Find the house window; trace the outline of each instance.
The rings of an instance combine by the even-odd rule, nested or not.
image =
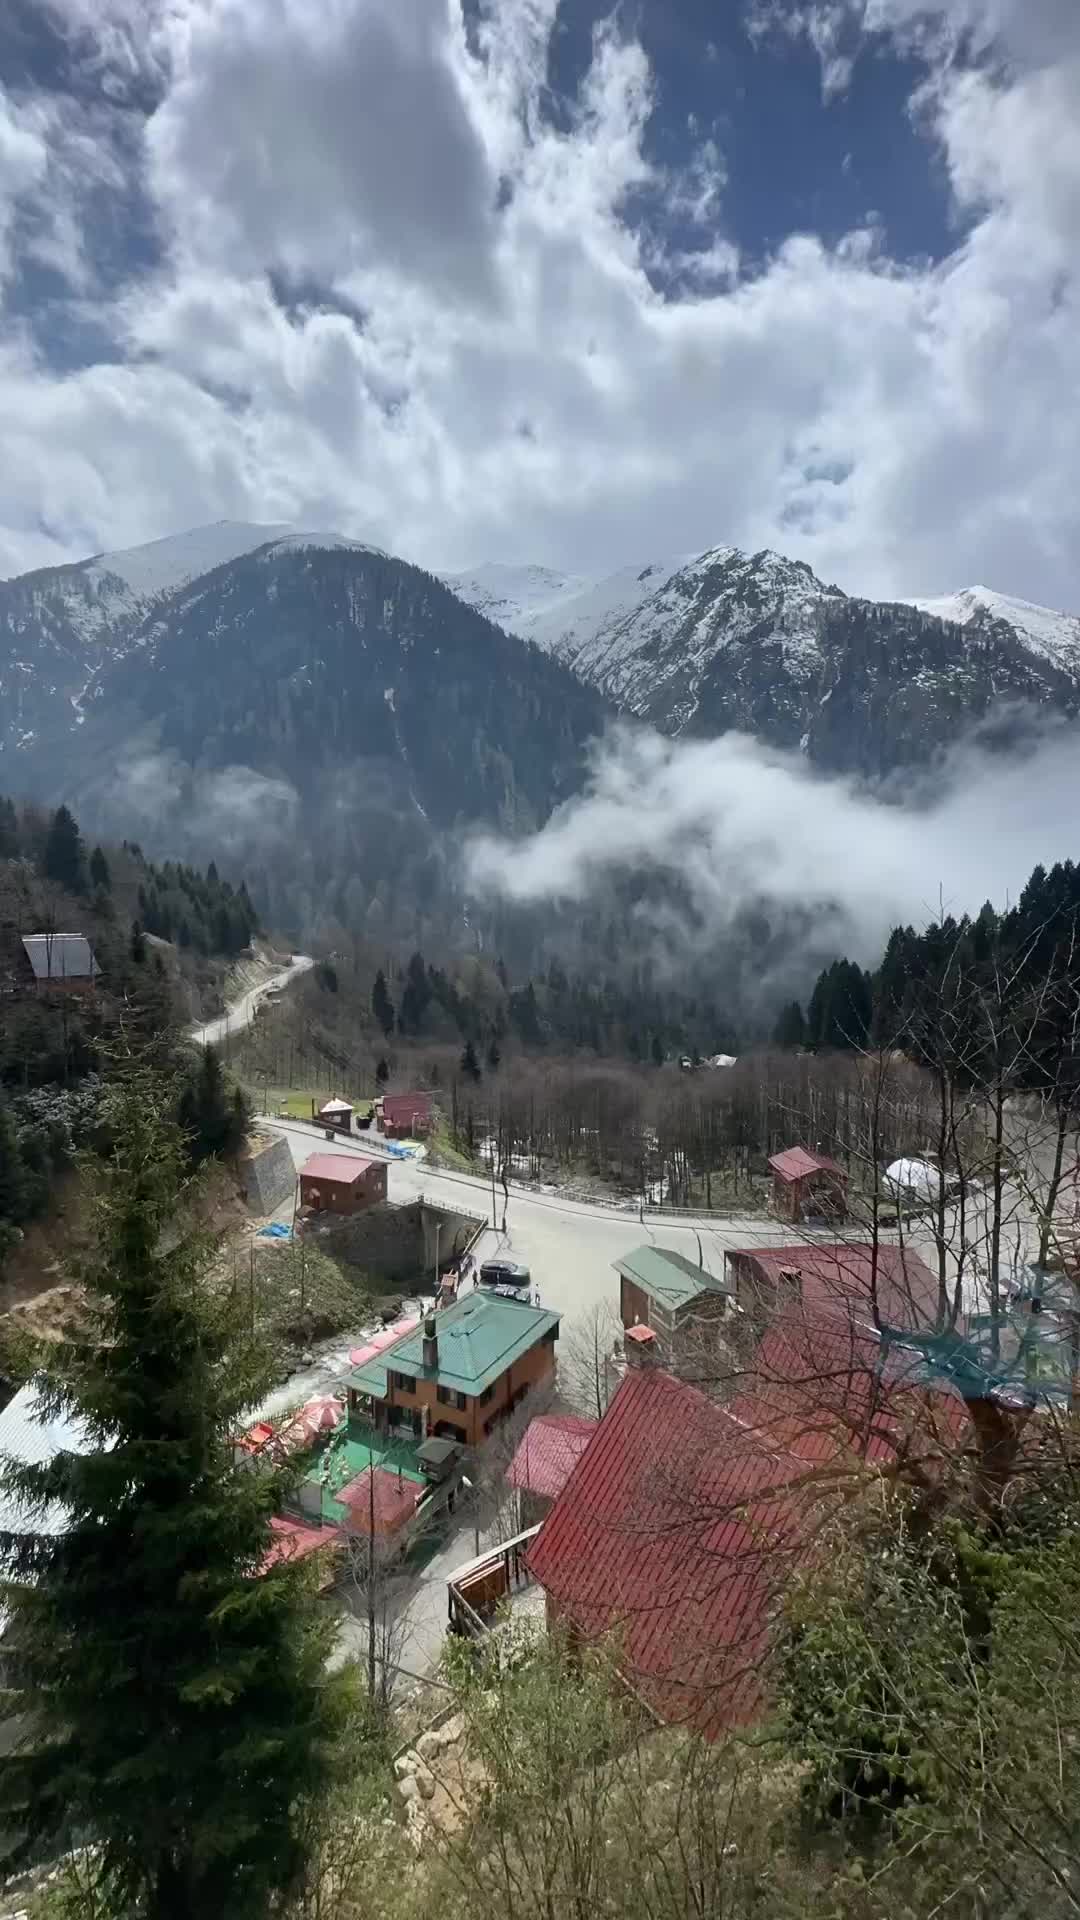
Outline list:
[[[412,1394],[415,1390],[415,1383],[412,1377],[400,1372],[392,1371],[390,1375],[390,1385],[393,1390]]]
[[[437,1399],[440,1404],[461,1410],[465,1410],[468,1404],[466,1395],[456,1390],[445,1388],[440,1385],[437,1389]]]
[[[494,1394],[495,1390],[494,1384],[487,1387],[478,1397],[478,1403],[482,1405],[489,1403]]]

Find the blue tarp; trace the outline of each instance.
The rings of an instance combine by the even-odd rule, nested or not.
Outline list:
[[[282,1223],[271,1223],[258,1230],[259,1237],[267,1237],[279,1240],[291,1238],[292,1230],[290,1226]]]

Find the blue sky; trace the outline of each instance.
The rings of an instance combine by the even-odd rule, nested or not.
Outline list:
[[[1069,0],[631,0],[616,9],[591,0],[291,0],[8,0],[0,27],[0,414],[8,456],[0,476],[0,572],[8,573],[226,517],[335,527],[439,567],[503,558],[598,570],[729,541],[790,551],[853,591],[920,594],[977,582],[1079,609],[1080,393],[1080,10]]]

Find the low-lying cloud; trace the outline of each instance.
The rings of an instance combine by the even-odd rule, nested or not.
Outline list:
[[[469,882],[479,895],[498,895],[521,904],[588,902],[605,881],[630,873],[677,877],[692,911],[681,931],[665,908],[669,938],[677,941],[681,932],[720,936],[747,907],[812,910],[816,954],[843,951],[872,964],[890,927],[900,921],[923,925],[938,912],[976,911],[987,898],[1000,905],[1016,897],[1034,865],[1074,856],[1080,840],[1080,743],[1074,726],[1045,733],[1034,748],[1007,758],[974,745],[958,749],[934,787],[903,806],[892,796],[869,794],[850,779],[818,776],[804,761],[734,732],[709,742],[673,741],[644,730],[617,727],[596,745],[587,791],[558,810],[542,830],[523,841],[480,835],[466,849]]]

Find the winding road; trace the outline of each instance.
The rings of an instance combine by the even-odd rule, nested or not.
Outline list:
[[[195,1043],[201,1046],[219,1045],[229,1035],[249,1026],[259,1003],[271,992],[284,988],[315,964],[311,956],[296,954],[288,967],[250,989],[227,1008],[225,1013],[202,1025],[192,1027],[189,1035]]]

